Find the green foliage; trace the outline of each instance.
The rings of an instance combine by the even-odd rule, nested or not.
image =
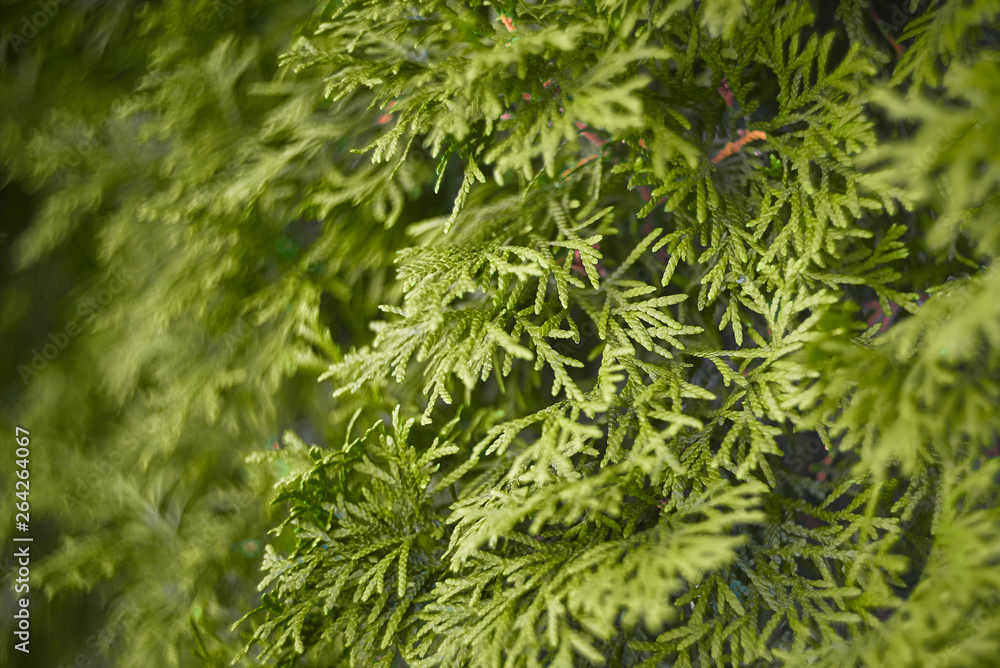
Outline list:
[[[997,459],[986,456],[1000,429],[1000,273],[995,266],[1000,164],[994,155],[1000,75],[989,0],[912,6],[891,61],[865,2],[841,2],[825,27],[808,2],[773,0],[393,3],[373,0],[281,9],[255,4],[211,20],[210,4],[146,6],[139,21],[154,38],[128,92],[110,110],[108,131],[76,169],[64,168],[85,112],[63,107],[41,120],[18,110],[3,147],[31,142],[32,156],[6,160],[12,180],[38,188],[39,213],[15,245],[21,268],[40,267],[71,238],[83,238],[93,264],[65,311],[124,274],[127,283],[73,353],[30,384],[15,419],[52,425],[75,468],[93,467],[98,450],[132,458],[100,489],[90,516],[46,508],[63,526],[64,541],[40,568],[52,592],[109,581],[162,623],[138,624],[119,656],[185,666],[192,655],[209,664],[483,666],[972,665],[1000,652]],[[276,524],[264,552],[260,599],[246,586],[230,596],[212,588],[232,566],[227,544]],[[5,91],[23,90],[32,66],[19,59],[4,76]],[[900,315],[889,330],[856,317],[864,305]],[[26,295],[4,309],[5,333],[27,319]],[[246,517],[219,519],[212,510],[239,495]],[[49,461],[44,485],[67,486],[72,475]],[[253,455],[282,425],[284,449]],[[178,593],[138,592],[142,582],[173,582]],[[52,417],[66,404],[88,407],[77,416]],[[252,16],[259,38],[237,28]]]
[[[896,265],[915,249],[898,203],[915,211],[921,178],[934,179],[936,162],[924,160],[925,175],[900,182],[900,165],[920,144],[921,134],[892,141],[865,104],[893,100],[875,81],[882,59],[865,43],[848,44],[833,58],[834,33],[804,32],[815,20],[806,5],[763,2],[751,4],[740,31],[717,30],[723,3],[642,9],[621,3],[588,7],[517,6],[514,40],[501,44],[482,27],[442,43],[452,19],[439,15],[398,33],[396,15],[350,7],[337,15],[337,29],[309,41],[313,63],[335,63],[349,33],[348,52],[367,54],[365,85],[398,97],[396,127],[370,148],[379,161],[384,141],[422,137],[432,151],[458,141],[466,169],[451,217],[429,218],[413,231],[414,246],[397,259],[404,298],[372,324],[376,339],[332,363],[327,373],[341,398],[369,384],[408,387],[425,424],[443,419],[458,389],[467,408],[517,401],[464,457],[494,471],[481,482],[463,485],[449,512],[450,575],[426,594],[430,603],[373,650],[418,665],[569,665],[577,661],[690,665],[805,660],[881,626],[880,611],[912,604],[904,575],[922,567],[929,555],[904,549],[904,512],[895,497],[930,493],[909,480],[917,472],[967,465],[969,453],[989,447],[998,424],[991,414],[996,358],[961,346],[951,354],[975,356],[980,372],[965,368],[965,394],[945,395],[943,368],[905,374],[898,359],[935,337],[978,338],[970,320],[943,331],[936,297],[921,311]],[[877,343],[844,310],[852,286],[863,286],[917,314]],[[977,146],[934,157],[962,171],[962,191],[947,194],[936,210],[966,211],[997,189],[989,179],[978,187],[967,165],[996,166]],[[839,454],[838,474],[811,481],[782,462],[794,433],[808,432]],[[579,147],[570,119],[629,145],[627,154],[604,150],[579,182],[550,179]],[[747,153],[710,161],[735,132],[738,106],[749,129],[765,132],[770,169],[757,171]],[[403,64],[389,74],[379,57],[391,35],[397,50],[424,48],[430,56],[412,75]],[[953,68],[947,76],[981,107],[992,104],[970,76],[991,63],[988,53],[978,63]],[[974,317],[988,346],[1000,320],[984,302]],[[642,208],[620,195],[623,177],[652,191]],[[720,373],[711,390],[691,380],[690,370],[702,360]],[[666,250],[668,265],[637,279],[635,264]],[[724,75],[737,105],[728,110],[715,90]],[[514,114],[492,100],[512,101],[511,90],[527,92]],[[479,25],[479,14],[458,11],[454,22]],[[653,231],[640,233],[634,220],[656,215]],[[974,252],[984,260],[995,255],[996,243],[983,243]],[[983,15],[965,12],[965,25],[975,25]],[[427,114],[447,100],[448,116]],[[305,498],[292,508],[324,503]],[[453,70],[460,53],[468,67]],[[947,536],[932,543],[946,551]]]
[[[32,558],[34,609],[66,609],[64,626],[76,629],[80,618],[95,620],[75,637],[44,638],[38,625],[33,659],[59,666],[92,649],[91,633],[114,640],[111,650],[118,665],[187,666],[199,655],[214,665],[226,665],[245,640],[227,628],[256,603],[253,582],[261,558],[245,545],[262,541],[277,519],[266,510],[280,472],[246,469],[244,457],[271,446],[271,436],[293,421],[321,420],[328,407],[313,397],[317,350],[331,350],[329,339],[309,340],[300,332],[319,328],[321,293],[338,294],[343,331],[363,330],[377,303],[351,306],[353,286],[389,269],[392,241],[374,238],[363,225],[336,232],[339,222],[313,223],[312,212],[331,203],[298,195],[337,177],[321,135],[289,152],[273,139],[292,125],[305,133],[325,127],[306,93],[267,98],[249,95],[252,84],[267,82],[288,31],[308,20],[312,7],[269,8],[246,2],[237,10],[207,2],[146,7],[126,36],[78,64],[60,54],[92,35],[71,25],[79,17],[74,7],[63,7],[4,72],[5,123],[4,149],[6,176],[34,194],[37,205],[31,225],[4,244],[23,273],[5,286],[3,301],[5,391],[15,390],[3,425],[18,424],[40,435],[32,462],[32,526],[57,526],[58,534]],[[146,38],[143,70],[102,118],[87,106],[100,104],[106,89],[95,87],[83,101],[74,98],[62,78],[91,77],[124,64],[121,54]],[[48,333],[70,337],[67,349],[37,372],[32,366],[33,350],[50,343]],[[48,76],[69,95],[44,116],[26,112],[46,105]],[[88,592],[87,615],[72,611],[73,589]],[[293,239],[306,248],[287,258],[275,251],[276,245]],[[250,15],[262,23],[263,40],[243,31]],[[67,259],[78,254],[80,267],[65,281]],[[327,225],[329,236],[311,245],[314,227]],[[116,623],[124,608],[134,612],[126,626]],[[15,655],[12,635],[3,650]],[[350,237],[368,246],[352,250]]]

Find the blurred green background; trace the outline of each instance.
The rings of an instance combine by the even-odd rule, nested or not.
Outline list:
[[[330,387],[316,384],[317,347],[335,351],[334,341],[316,341],[316,333],[328,328],[341,341],[366,339],[400,234],[371,219],[371,229],[337,232],[348,218],[334,213],[317,222],[317,202],[308,200],[336,166],[352,167],[358,156],[340,154],[334,126],[324,128],[313,90],[261,91],[255,85],[273,80],[280,56],[301,30],[310,30],[331,5],[312,2],[267,3],[255,0],[60,2],[1,2],[0,98],[2,102],[0,202],[0,315],[3,454],[1,664],[19,666],[224,666],[244,644],[247,628],[232,633],[230,626],[257,603],[263,547],[277,516],[268,508],[273,484],[290,470],[282,455],[281,434],[290,428],[315,443],[325,443],[324,428],[351,405],[330,406]],[[14,535],[30,536],[30,655],[15,651]],[[13,527],[15,426],[30,431],[30,529],[21,533]],[[336,236],[339,244],[314,246],[316,239]]]

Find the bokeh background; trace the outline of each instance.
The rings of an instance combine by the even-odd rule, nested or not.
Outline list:
[[[289,428],[312,443],[326,443],[326,425],[338,415],[329,398],[332,388],[317,384],[316,354],[308,333],[328,329],[338,341],[365,340],[400,235],[359,214],[376,232],[344,231],[336,247],[311,248],[320,231],[318,203],[303,197],[334,163],[348,170],[360,157],[340,154],[311,92],[254,90],[274,76],[282,52],[334,6],[320,1],[54,1],[0,3],[1,172],[0,323],[4,439],[0,664],[7,666],[223,666],[243,645],[247,627],[233,633],[231,625],[258,604],[262,548],[279,519],[268,507],[274,483],[289,472],[280,439]],[[14,535],[31,535],[31,655],[14,652]],[[14,427],[30,430],[30,529],[24,534],[14,529]],[[287,125],[315,130],[312,140],[278,150],[288,129],[272,122],[279,108]],[[254,183],[255,166],[268,173],[275,161],[288,162],[277,182]]]

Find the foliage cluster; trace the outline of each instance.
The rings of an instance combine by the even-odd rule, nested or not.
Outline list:
[[[886,7],[857,0],[813,4],[796,0],[368,1],[282,4],[138,3],[91,58],[129,66],[106,122],[89,108],[53,105],[38,88],[42,71],[60,61],[39,47],[5,64],[3,90],[17,100],[1,138],[8,178],[33,191],[39,211],[13,245],[21,269],[44,266],[73,238],[91,261],[61,317],[121,272],[128,282],[72,353],[29,382],[14,419],[58,433],[63,460],[40,463],[43,484],[68,489],[104,456],[127,455],[85,512],[41,505],[60,522],[63,539],[40,571],[50,591],[109,582],[148,613],[118,649],[126,665],[187,665],[192,654],[210,664],[466,666],[979,665],[1000,652],[1000,512],[997,503],[1000,312],[998,250],[1000,62],[991,0],[911,2],[904,25],[885,27]],[[252,580],[228,547],[241,535],[272,526],[258,599],[228,576]],[[37,288],[9,288],[1,325],[6,336],[25,323]],[[107,128],[75,167],[66,167],[82,130],[100,121]],[[280,427],[283,448],[263,449]]]

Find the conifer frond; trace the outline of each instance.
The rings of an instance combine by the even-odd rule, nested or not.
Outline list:
[[[32,569],[51,593],[114,584],[137,600],[140,614],[116,658],[123,665],[181,666],[188,649],[205,662],[254,664],[489,666],[901,665],[972,664],[997,652],[997,464],[1000,346],[997,120],[1000,73],[988,0],[908,3],[905,26],[889,27],[862,1],[827,5],[787,0],[470,2],[352,0],[321,5],[198,2],[149,4],[137,18],[149,44],[101,19],[95,39],[132,66],[111,99],[91,84],[108,64],[88,51],[77,8],[15,60],[4,44],[0,90],[12,104],[0,136],[5,174],[39,205],[27,230],[5,247],[19,268],[44,275],[71,241],[81,249],[81,270],[64,302],[25,279],[4,293],[3,334],[29,319],[31,304],[53,302],[53,318],[83,305],[94,327],[26,388],[17,420],[49,426],[66,453],[31,472],[52,489],[97,475],[90,502],[45,499],[39,509],[57,517],[66,540]],[[85,95],[48,107],[46,77],[87,82]],[[252,579],[258,551],[263,554],[262,598],[231,583]]]

